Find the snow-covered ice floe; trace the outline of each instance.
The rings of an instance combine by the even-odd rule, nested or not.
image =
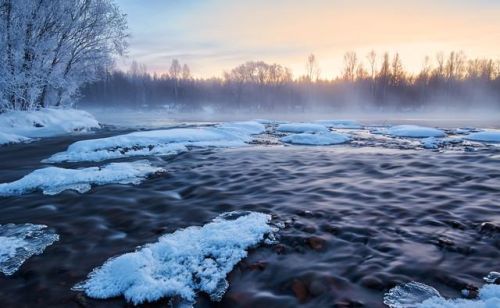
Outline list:
[[[396,137],[424,138],[433,137],[445,137],[446,135],[444,131],[436,128],[419,126],[417,125],[398,125],[387,128],[380,128],[374,131],[374,133],[384,134]]]
[[[65,152],[57,153],[43,161],[51,163],[69,161],[73,162],[86,161],[99,161],[126,157],[152,155],[164,155],[177,154],[188,150],[188,147],[230,147],[243,146],[252,139],[251,135],[258,134],[265,131],[265,126],[257,122],[240,122],[226,123],[211,127],[189,128],[179,128],[162,130],[144,131],[104,138],[79,141],[70,145]]]
[[[500,143],[500,130],[489,130],[487,131],[472,133],[468,135],[464,136],[465,139],[473,141],[483,142],[487,142]]]
[[[0,196],[8,196],[19,195],[39,190],[43,191],[44,194],[51,195],[57,194],[65,190],[74,190],[83,193],[91,189],[91,185],[101,185],[114,183],[121,184],[138,184],[149,175],[165,171],[161,168],[152,166],[148,161],[138,161],[134,162],[113,163],[100,167],[94,167],[79,169],[68,169],[56,167],[49,167],[36,170],[20,179],[13,182],[0,184]]]
[[[32,256],[40,254],[49,246],[59,239],[58,235],[48,229],[45,225],[25,224],[7,224],[5,225],[0,225],[0,272],[6,275],[11,275],[18,270],[25,261]]]
[[[358,122],[353,120],[352,120],[320,120],[316,123],[332,128],[341,129],[360,129],[364,127]]]
[[[328,132],[329,130],[325,125],[313,123],[289,123],[285,124],[281,124],[275,129],[279,132],[294,133],[315,133]]]
[[[334,132],[328,132],[324,133],[320,133],[314,134],[309,133],[293,134],[283,137],[280,139],[282,142],[294,144],[305,145],[331,145],[344,143],[349,141],[350,139],[349,137],[343,134],[338,133]]]
[[[484,285],[479,291],[479,295],[477,299],[447,299],[441,296],[437,290],[430,286],[416,282],[412,282],[400,285],[393,288],[384,296],[384,303],[391,308],[487,308],[500,307],[500,285],[496,284],[491,284],[500,278],[500,273],[493,272],[483,279],[489,284]]]
[[[429,138],[425,138],[421,139],[421,143],[424,148],[429,149],[437,149],[444,146],[449,145],[454,145],[459,144],[463,142],[463,138],[457,137],[438,138],[432,137],[427,137]]]
[[[36,111],[10,111],[0,115],[0,144],[14,143],[27,141],[31,138],[49,137],[78,132],[87,132],[93,129],[100,127],[98,121],[90,114],[84,111],[72,109],[44,109]]]
[[[271,215],[255,212],[230,212],[219,216],[209,223],[201,227],[193,226],[163,236],[155,243],[149,244],[133,252],[109,259],[100,267],[93,270],[86,280],[76,285],[72,290],[83,291],[88,296],[93,298],[104,299],[122,295],[130,302],[137,304],[154,301],[166,297],[175,297],[183,299],[185,303],[194,304],[197,292],[205,292],[215,301],[220,301],[228,286],[226,276],[238,262],[247,256],[247,249],[253,247],[271,237],[276,230],[271,224]]]

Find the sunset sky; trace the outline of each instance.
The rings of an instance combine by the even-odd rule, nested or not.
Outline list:
[[[487,57],[500,59],[500,0],[422,0],[418,1],[374,0],[254,0],[250,1],[218,0],[150,0],[146,1],[132,0],[116,0],[128,17],[131,36],[128,58],[119,64],[126,68],[133,59],[145,64],[150,72],[166,72],[173,57],[191,66],[192,74],[199,77],[220,76],[223,71],[249,60],[261,60],[285,65],[291,68],[296,77],[304,73],[305,60],[310,53],[314,53],[318,58],[323,78],[329,78],[341,72],[343,54],[347,51],[356,51],[361,59],[365,61],[367,52],[373,49],[380,54],[384,51],[401,53],[404,67],[411,71],[419,70],[426,55],[434,56],[439,51],[463,50],[469,57]]]

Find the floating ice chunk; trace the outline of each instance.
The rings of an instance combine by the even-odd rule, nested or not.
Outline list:
[[[281,132],[298,133],[310,133],[329,132],[328,128],[324,125],[312,123],[289,123],[287,124],[281,124],[277,127],[277,131]]]
[[[396,287],[390,290],[384,297],[384,303],[392,308],[487,308],[500,307],[500,285],[494,284],[488,284],[483,286],[479,291],[479,297],[476,299],[446,299],[441,296],[437,290],[427,285],[415,282],[411,282]],[[499,273],[492,272],[484,279],[488,282]]]
[[[40,254],[44,251],[46,247],[50,245],[59,239],[59,236],[51,231],[46,229],[46,225],[22,224],[8,224],[4,225],[0,225],[0,272],[6,275],[11,275],[18,270],[21,265],[31,256]]]
[[[437,290],[432,287],[426,285],[421,283],[415,282],[409,282],[392,288],[389,292],[384,295],[384,303],[392,308],[406,308],[417,307],[418,304],[428,299],[441,296]]]
[[[322,133],[314,134],[308,133],[294,134],[286,136],[280,139],[282,142],[303,145],[329,145],[345,143],[351,139],[346,135],[334,132],[328,132],[326,133]]]
[[[81,193],[88,191],[92,185],[101,185],[113,183],[124,184],[138,184],[146,177],[154,173],[164,171],[162,168],[154,167],[147,161],[138,161],[134,162],[112,163],[99,168],[94,167],[79,169],[68,169],[56,167],[49,167],[36,170],[17,181],[0,184],[0,196],[6,196],[19,195],[38,190],[42,190],[44,194],[52,195],[57,194],[65,190],[75,190]]]
[[[12,134],[28,138],[47,137],[61,135],[76,132],[86,132],[92,129],[99,128],[100,126],[96,119],[90,114],[84,111],[72,109],[52,109],[48,108],[36,111],[10,111],[0,115],[0,131],[6,134]],[[22,138],[18,141],[25,141]]]
[[[434,128],[414,125],[396,125],[398,126],[393,126],[389,128],[381,129],[377,132],[384,134],[386,134],[397,137],[425,138],[430,137],[445,137],[446,135],[442,130]]]
[[[474,133],[464,136],[465,139],[473,141],[486,142],[500,142],[500,130],[487,130],[489,131],[478,132]]]
[[[179,297],[188,302],[194,303],[197,291],[206,292],[215,301],[220,300],[229,285],[225,277],[239,261],[247,256],[247,250],[265,240],[266,235],[270,235],[275,230],[270,224],[271,216],[266,214],[254,212],[232,212],[220,216],[202,227],[191,227],[161,236],[156,243],[148,244],[137,250],[108,260],[100,267],[93,270],[86,280],[76,285],[72,290],[83,291],[88,297],[103,299],[122,295],[129,301],[135,304],[155,301],[164,297]]]
[[[0,145],[2,145],[14,143],[17,143],[29,141],[32,139],[26,137],[10,133],[8,133],[0,132]]]
[[[324,125],[328,127],[340,129],[358,129],[362,128],[362,125],[356,121],[352,120],[319,120],[321,121],[317,121],[317,123]]]
[[[188,150],[187,147],[229,147],[244,146],[248,142],[252,140],[251,135],[261,133],[265,130],[265,126],[256,122],[237,122],[221,124],[215,127],[191,128],[182,128],[136,132],[128,134],[104,138],[79,141],[71,144],[65,152],[57,153],[43,162],[57,162],[70,161],[74,162],[83,161],[99,161],[127,157],[151,155],[164,155],[177,154]]]

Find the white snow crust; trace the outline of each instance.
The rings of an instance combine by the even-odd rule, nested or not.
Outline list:
[[[477,299],[447,299],[441,296],[437,290],[427,285],[416,282],[409,282],[395,287],[385,294],[383,302],[391,308],[491,308],[500,307],[500,285],[494,284],[485,284],[479,291],[479,295]],[[488,282],[487,278],[491,276],[491,272],[484,280]]]
[[[56,167],[49,167],[36,170],[20,179],[13,182],[0,184],[0,196],[11,196],[24,194],[39,190],[48,195],[54,195],[66,190],[74,190],[83,193],[91,189],[91,185],[101,185],[113,183],[124,184],[138,184],[149,175],[164,171],[162,168],[154,167],[147,161],[138,161],[134,162],[113,163],[100,167],[94,167],[79,169],[68,169]]]
[[[305,145],[331,145],[345,143],[351,139],[346,135],[334,132],[323,133],[313,134],[309,133],[293,134],[283,137],[280,139],[282,142],[294,144]]]
[[[500,130],[489,130],[487,131],[472,133],[468,135],[464,136],[465,139],[473,141],[485,142],[489,142],[500,143]]]
[[[248,142],[252,140],[251,135],[261,133],[265,131],[265,126],[257,122],[235,122],[233,123],[226,123],[213,127],[185,128],[179,128],[162,130],[144,131],[104,138],[79,141],[71,144],[65,152],[57,153],[43,161],[51,163],[69,161],[73,162],[86,161],[98,161],[136,156],[177,154],[188,150],[188,147],[231,147],[244,146]]]
[[[358,122],[354,120],[320,120],[316,123],[332,128],[341,129],[361,129],[363,126]]]
[[[387,128],[379,129],[377,133],[387,134],[396,137],[404,137],[417,138],[440,137],[444,137],[446,136],[445,132],[439,129],[434,128],[415,125],[398,125]]]
[[[247,250],[263,241],[267,235],[271,235],[276,230],[270,225],[271,215],[255,212],[230,212],[219,216],[209,223],[201,227],[193,226],[163,236],[155,243],[146,245],[133,252],[109,259],[100,267],[93,270],[86,280],[76,285],[72,290],[83,291],[88,296],[93,298],[104,299],[122,295],[130,302],[136,304],[155,301],[164,297],[179,297],[188,303],[193,304],[199,291],[209,294],[212,300],[219,301],[228,287],[226,276],[238,262],[247,256]]]
[[[279,124],[276,130],[279,132],[296,133],[316,133],[327,132],[329,131],[327,127],[327,126],[321,124],[311,123],[289,123],[285,124]]]
[[[89,113],[81,110],[69,109],[44,109],[36,111],[9,111],[0,115],[0,144],[14,143],[27,141],[31,138],[49,137],[79,132],[87,132],[93,129],[100,127],[96,119]]]

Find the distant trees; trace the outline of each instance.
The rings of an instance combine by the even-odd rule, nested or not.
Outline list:
[[[126,19],[112,0],[26,0],[22,1],[0,0],[0,109],[12,109],[25,110],[46,107],[52,105],[60,105],[71,104],[82,84],[95,80],[99,70],[111,64],[113,53],[122,54],[126,47]]]
[[[222,78],[199,79],[191,77],[189,67],[174,60],[169,72],[160,76],[152,75],[145,72],[138,74],[115,71],[107,72],[105,78],[84,88],[82,92],[85,96],[83,102],[87,104],[112,103],[122,106],[139,106],[145,102],[150,106],[176,105],[176,109],[195,110],[206,104],[223,109],[231,109],[260,111],[277,110],[298,112],[316,108],[327,109],[357,108],[396,109],[404,110],[454,105],[458,107],[482,105],[488,104],[500,107],[500,62],[489,59],[469,59],[461,52],[440,53],[433,57],[426,56],[419,72],[411,73],[406,70],[399,54],[384,53],[380,55],[371,50],[364,59],[352,51],[345,54],[341,75],[331,80],[319,79],[319,66],[315,55],[307,57],[305,74],[294,80],[291,70],[279,64],[271,64],[260,61],[247,62],[224,73]]]

